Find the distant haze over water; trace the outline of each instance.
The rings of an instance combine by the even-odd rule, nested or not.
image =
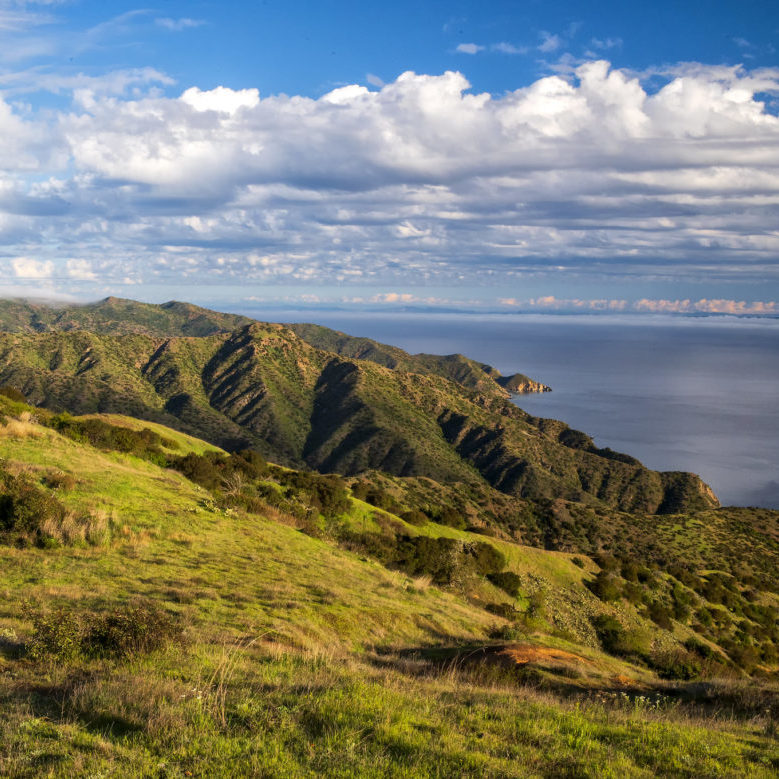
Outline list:
[[[746,505],[779,508],[779,320],[707,318],[506,315],[500,316],[413,314],[379,315],[316,311],[244,312],[269,321],[313,321],[354,335],[367,336],[411,351],[444,354],[459,352],[497,367],[503,374],[522,372],[553,387],[553,393],[518,396],[516,403],[531,414],[560,419],[592,436],[597,444],[633,455],[653,469],[694,471],[710,484],[724,505]]]

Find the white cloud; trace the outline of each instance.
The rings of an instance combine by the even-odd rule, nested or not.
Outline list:
[[[155,24],[171,31],[181,31],[201,26],[205,23],[204,21],[185,17],[176,19],[163,17],[163,18],[155,18]]]
[[[199,111],[214,111],[227,114],[233,114],[241,108],[254,107],[259,103],[259,91],[255,89],[233,90],[221,86],[209,91],[202,91],[196,87],[189,88],[181,96],[180,100]]]
[[[529,48],[524,46],[516,46],[510,43],[504,42],[498,42],[490,46],[490,50],[496,51],[500,53],[512,55],[524,55],[529,52]]]
[[[456,52],[465,54],[474,55],[481,51],[486,47],[472,43],[461,43],[455,48]]]
[[[373,92],[360,85],[341,86],[318,99],[284,95],[261,97],[257,89],[191,88],[171,99],[152,90],[163,74],[118,74],[102,82],[83,77],[51,86],[78,92],[72,109],[34,117],[13,103],[0,101],[0,241],[10,255],[53,264],[71,278],[188,279],[192,282],[363,281],[493,279],[500,287],[515,284],[519,274],[556,273],[558,267],[599,277],[698,276],[716,280],[779,277],[779,233],[775,216],[779,208],[779,119],[767,111],[759,96],[779,92],[779,72],[686,64],[664,74],[666,85],[648,92],[638,77],[597,60],[576,66],[570,77],[549,76],[504,95],[474,94],[463,74],[422,75],[408,72]]]
[[[616,48],[621,48],[623,44],[623,40],[618,37],[609,37],[604,39],[592,38],[589,44],[594,48],[600,50],[606,50]]]
[[[385,86],[385,81],[378,76],[372,73],[368,73],[366,76],[366,81],[371,85],[377,87],[381,87]]]
[[[528,299],[501,298],[497,301],[501,306],[523,310],[577,311],[598,312],[634,312],[638,313],[687,314],[696,313],[765,316],[779,314],[779,303],[772,301],[741,301],[729,299],[700,299],[696,301],[688,299],[651,299],[643,298],[632,302],[624,299],[602,299],[560,298],[551,295]]]
[[[552,34],[543,30],[540,34],[541,42],[538,46],[538,50],[544,53],[550,53],[556,51],[561,48],[563,42],[560,36],[556,34]]]
[[[136,98],[157,87],[171,85],[175,83],[169,76],[153,68],[139,68],[115,70],[96,76],[80,73],[67,75],[45,71],[35,68],[25,70],[0,74],[0,87],[6,95],[12,97],[28,93],[44,91],[54,94],[72,94],[77,103],[87,102],[97,95],[123,95]]]
[[[93,270],[91,262],[81,259],[69,259],[66,264],[68,274],[71,278],[79,280],[84,280],[88,281],[97,279],[97,275]]]
[[[47,279],[52,276],[54,269],[53,261],[40,261],[26,257],[18,257],[11,260],[11,265],[14,273],[17,278],[26,279]]]

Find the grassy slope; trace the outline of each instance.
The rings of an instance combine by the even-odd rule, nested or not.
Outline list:
[[[455,596],[308,537],[277,521],[217,511],[208,494],[176,474],[129,456],[95,451],[27,421],[11,421],[0,434],[0,454],[9,466],[41,474],[54,469],[75,474],[78,484],[60,497],[74,513],[104,522],[98,542],[49,550],[0,548],[0,707],[0,773],[11,776],[130,775],[231,775],[563,776],[770,776],[779,764],[776,742],[766,735],[766,720],[691,716],[667,698],[610,697],[605,692],[575,703],[517,685],[516,675],[497,666],[450,666],[444,670],[404,654],[406,647],[484,645],[487,628],[501,620]],[[29,629],[20,601],[77,603],[97,611],[138,596],[156,599],[187,622],[188,643],[131,662],[85,661],[71,665],[40,665],[18,656],[17,645]],[[562,590],[580,582],[584,573],[565,555],[506,545],[514,567]],[[639,682],[647,676],[593,648],[537,635],[532,642],[576,652],[589,680],[603,688],[616,676],[630,674]],[[462,532],[431,524],[412,532],[466,537]],[[374,510],[356,503],[350,521],[371,522]],[[180,447],[202,452],[206,445],[172,433]]]

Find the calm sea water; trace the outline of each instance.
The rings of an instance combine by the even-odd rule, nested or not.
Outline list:
[[[313,321],[356,335],[366,336],[415,352],[460,353],[496,366],[502,373],[522,372],[553,387],[553,393],[519,396],[516,404],[534,415],[558,418],[592,436],[598,445],[629,453],[656,470],[688,470],[703,476],[725,505],[746,505],[779,508],[779,320],[741,320],[710,318],[543,316],[359,315],[309,311],[261,316],[260,311],[247,314],[277,321]]]

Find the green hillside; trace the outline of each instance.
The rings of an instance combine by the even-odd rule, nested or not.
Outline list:
[[[10,776],[359,776],[773,776],[779,770],[777,664],[775,565],[779,513],[721,510],[649,519],[613,512],[600,516],[633,531],[622,537],[622,556],[548,551],[487,534],[490,518],[515,500],[480,481],[477,487],[369,472],[348,479],[280,468],[249,452],[231,454],[162,426],[126,417],[57,415],[0,396],[0,593],[0,774]],[[689,562],[684,568],[645,554],[650,520],[661,535],[656,544]],[[566,510],[596,511],[586,503],[565,503]]]
[[[253,323],[249,317],[221,313],[182,302],[173,301],[157,305],[110,297],[95,303],[61,306],[18,300],[0,300],[0,331],[33,333],[83,330],[106,335],[142,334],[162,338],[189,336],[198,337],[232,332]],[[504,377],[494,368],[459,355],[411,355],[398,348],[364,338],[355,337],[317,325],[295,324],[289,326],[302,340],[319,349],[352,358],[371,361],[390,368],[411,372],[436,374],[448,378],[472,389],[485,389],[496,383],[512,392],[548,391],[548,387],[521,374]]]
[[[86,331],[0,334],[0,383],[18,388],[35,404],[76,413],[123,413],[169,425],[228,449],[251,447],[280,464],[350,475],[373,469],[401,476],[425,476],[444,482],[486,483],[509,495],[534,501],[562,499],[642,513],[666,513],[717,506],[716,497],[695,475],[657,472],[644,468],[636,459],[594,446],[590,438],[558,422],[530,417],[510,402],[508,392],[493,378],[472,386],[473,371],[451,378],[429,370],[420,373],[382,366],[370,360],[345,357],[310,345],[284,325],[254,323],[229,333],[199,337],[161,337],[144,334],[100,335]]]

